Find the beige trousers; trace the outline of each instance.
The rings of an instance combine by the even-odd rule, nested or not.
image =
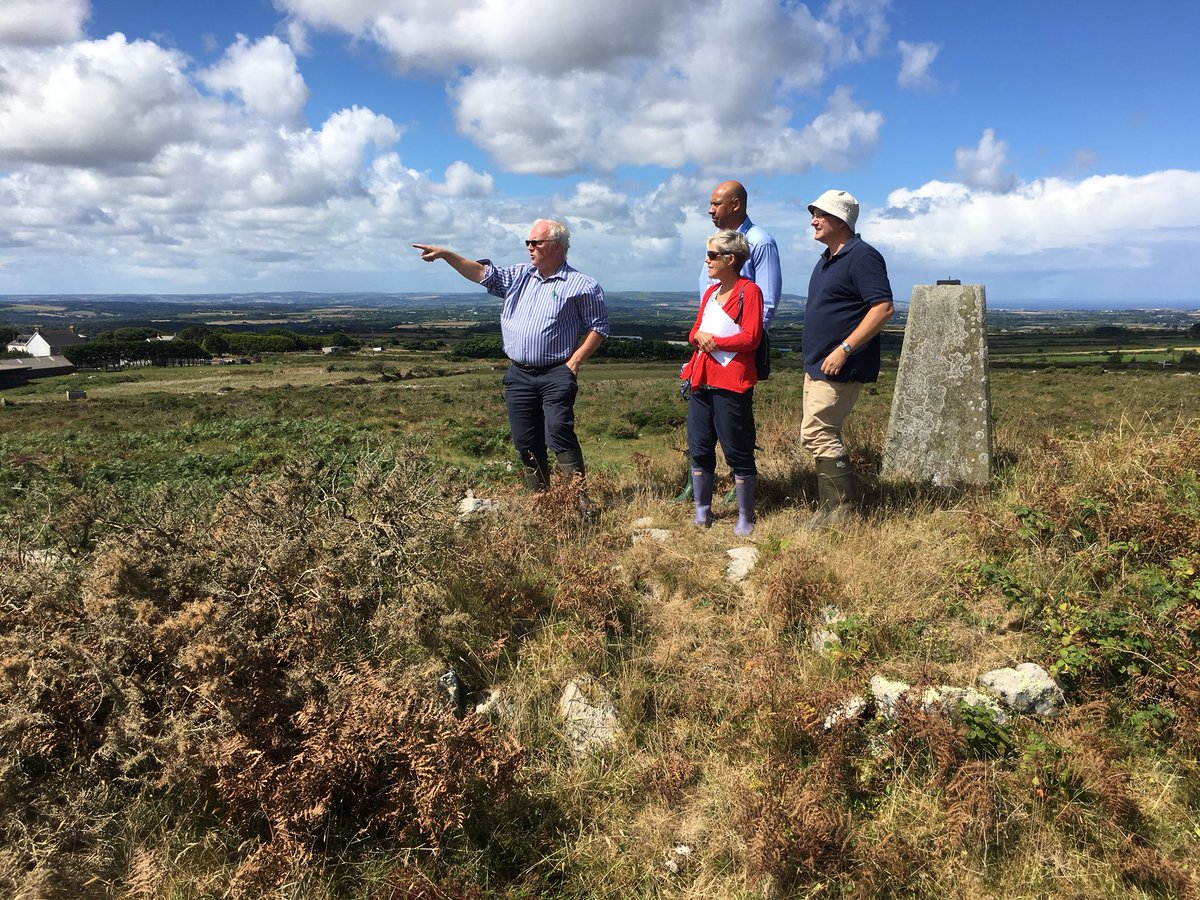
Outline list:
[[[842,439],[842,425],[853,408],[863,386],[862,382],[843,382],[816,380],[806,373],[803,391],[803,417],[801,431],[801,445],[817,458],[821,459],[842,457],[848,454]]]

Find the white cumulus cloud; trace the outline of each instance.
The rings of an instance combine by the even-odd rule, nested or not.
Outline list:
[[[973,148],[958,148],[955,153],[955,160],[958,176],[964,184],[977,189],[999,192],[1008,191],[1018,182],[1015,176],[1004,173],[1004,167],[1007,161],[1007,145],[1004,141],[996,139],[993,129],[988,128],[984,130],[977,146]]]
[[[252,43],[245,36],[239,35],[235,44],[228,48],[222,62],[199,75],[201,82],[216,92],[227,91],[240,98],[250,111],[280,122],[299,122],[309,95],[292,48],[276,37],[270,35]]]
[[[488,197],[494,193],[494,179],[490,174],[476,172],[466,162],[456,161],[448,166],[445,172],[443,185],[433,185],[434,193],[454,197]]]
[[[68,43],[81,37],[83,24],[90,12],[89,0],[3,0],[0,4],[0,46],[38,46]]]
[[[103,40],[78,42],[44,50],[20,49],[6,55],[3,75],[4,90],[0,95],[0,162],[26,160],[62,164],[95,165],[148,161],[167,143],[192,139],[207,111],[184,74],[186,62],[182,55],[145,41],[127,42],[123,35],[117,33]]]
[[[804,172],[814,165],[840,169],[875,152],[883,116],[856,103],[844,89],[824,86],[832,68],[880,53],[887,32],[885,0],[835,0],[817,17],[803,4],[781,4],[774,0],[576,0],[568,10],[548,0],[274,0],[289,16],[289,27],[336,29],[382,46],[399,69],[447,73],[457,128],[512,173],[559,175],[590,170],[608,171],[622,165],[696,166],[769,172]]]
[[[315,270],[370,267],[372,251],[386,256],[399,228],[405,237],[435,199],[435,187],[398,166],[377,170],[379,161],[393,158],[402,130],[390,119],[359,106],[340,110],[311,127],[299,115],[306,93],[292,50],[275,38],[238,39],[213,68],[197,73],[184,53],[114,34],[104,39],[14,48],[4,54],[3,89],[0,93],[0,291],[187,289],[188,284],[216,290],[221,284],[300,279]],[[490,175],[451,169],[448,180],[453,192],[485,192]],[[413,195],[404,221],[386,215],[378,200],[389,195]],[[396,184],[382,183],[381,171]]]
[[[1018,275],[1028,292],[1038,277],[1069,277],[1074,281],[1067,296],[1078,296],[1089,287],[1100,296],[1144,297],[1150,269],[1154,282],[1185,283],[1183,269],[1194,266],[1200,239],[1200,171],[1169,170],[1142,175],[1098,175],[1076,181],[1052,177],[1021,184],[1002,194],[965,185],[934,181],[917,188],[892,191],[885,209],[870,213],[860,227],[865,237],[885,250],[889,263],[924,269],[928,276],[944,277],[948,271],[972,280]]]

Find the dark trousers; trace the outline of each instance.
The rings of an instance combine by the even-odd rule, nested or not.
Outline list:
[[[503,378],[505,401],[513,442],[522,463],[527,467],[548,468],[547,446],[557,454],[567,450],[582,451],[574,429],[574,405],[578,388],[576,376],[565,364],[540,368],[510,365]]]
[[[755,475],[756,469],[754,453],[756,433],[752,404],[753,400],[753,388],[743,392],[704,388],[690,393],[687,426],[689,453],[696,467],[708,472],[716,471],[716,445],[719,441],[727,463],[736,476]]]

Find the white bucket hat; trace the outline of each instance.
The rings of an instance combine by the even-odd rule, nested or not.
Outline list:
[[[845,222],[852,233],[854,230],[859,211],[858,201],[846,191],[832,190],[827,190],[807,207],[811,214],[816,209],[836,217]]]

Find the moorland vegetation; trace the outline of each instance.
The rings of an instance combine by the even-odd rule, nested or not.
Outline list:
[[[535,499],[516,488],[495,361],[391,350],[373,357],[268,356],[256,365],[85,372],[5,392],[0,445],[0,895],[16,897],[573,898],[684,897],[1196,897],[1200,879],[1200,395],[1195,376],[1170,370],[994,369],[995,478],[986,490],[956,494],[877,478],[895,370],[865,393],[847,432],[866,496],[863,518],[839,529],[805,529],[816,486],[811,462],[797,447],[801,377],[785,363],[757,392],[762,493],[753,572],[739,585],[725,578],[732,511],[707,531],[687,527],[692,511],[671,503],[686,470],[675,364],[599,360],[583,368],[577,412],[600,519],[581,522],[566,483]],[[1015,717],[1002,724],[964,709],[824,725],[829,711],[878,673],[917,685],[972,684],[980,672],[1029,660],[1055,673],[1068,699],[1058,718]],[[612,746],[574,754],[556,709],[566,681],[586,675],[612,696],[620,729]],[[831,603],[847,613],[828,652],[813,650],[809,633]],[[455,504],[466,490],[502,501],[498,512],[458,524]],[[436,688],[444,672],[454,670],[471,701],[459,711]],[[666,542],[632,539],[649,524],[670,533]],[[473,705],[496,690],[499,701],[485,717]],[[88,390],[86,403],[60,400],[66,387]]]

